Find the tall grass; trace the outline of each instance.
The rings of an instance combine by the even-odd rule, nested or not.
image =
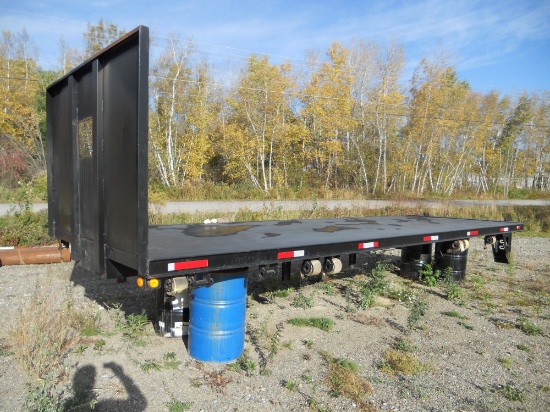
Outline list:
[[[36,285],[34,293],[25,300],[9,330],[9,343],[19,366],[31,377],[37,379],[44,379],[54,374],[61,365],[64,359],[77,345],[81,339],[79,330],[81,326],[77,314],[72,306],[72,302],[69,292],[56,290],[46,285]]]

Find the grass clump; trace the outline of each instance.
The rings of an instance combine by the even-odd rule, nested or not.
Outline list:
[[[115,323],[115,328],[123,334],[127,338],[136,343],[139,339],[144,334],[149,321],[144,309],[138,314],[133,313],[125,315],[119,303],[109,308],[109,314]]]
[[[297,391],[298,387],[296,381],[289,379],[283,381],[283,387],[292,392]]]
[[[423,294],[419,293],[413,301],[409,304],[410,308],[410,312],[407,321],[408,327],[411,329],[415,328],[422,317],[426,314],[428,309],[428,305]]]
[[[33,294],[33,298],[28,300],[27,304],[22,306],[13,324],[9,330],[9,342],[17,362],[26,373],[36,379],[43,379],[56,372],[65,358],[80,342],[79,325],[71,298],[68,293],[60,299],[58,290],[49,290],[47,286],[37,285]]]
[[[517,322],[518,328],[528,335],[535,336],[542,335],[543,333],[543,329],[537,326],[529,320],[526,318],[519,318]]]
[[[383,359],[379,367],[381,371],[388,373],[401,373],[407,375],[414,375],[431,369],[429,365],[419,362],[412,354],[395,349],[387,350],[383,353]]]
[[[457,324],[463,327],[468,330],[474,330],[474,327],[462,321],[458,321]]]
[[[193,403],[191,402],[185,402],[178,400],[172,400],[171,402],[167,403],[168,411],[171,412],[182,412],[190,410]]]
[[[306,309],[311,308],[314,306],[314,302],[313,298],[309,297],[307,297],[301,293],[298,293],[298,294],[294,299],[291,304],[293,306],[299,308]]]
[[[469,318],[463,315],[462,316],[459,312],[452,310],[454,311],[450,311],[442,312],[442,314],[450,317],[457,318],[462,320],[466,320],[469,319]]]
[[[377,262],[375,268],[372,270],[370,280],[360,286],[360,296],[358,302],[358,306],[361,310],[372,306],[376,300],[376,296],[384,293],[389,285],[385,277],[384,273],[386,269],[385,265],[381,262]]]
[[[48,380],[44,380],[39,386],[32,386],[27,384],[26,396],[24,402],[24,409],[29,411],[50,412],[63,412],[68,411],[71,405],[65,400],[61,399],[61,397],[53,394],[50,382]]]
[[[373,410],[372,406],[366,402],[365,397],[373,390],[372,385],[358,374],[358,366],[355,362],[342,358],[336,358],[325,352],[320,353],[328,365],[328,373],[325,381],[331,391],[331,394],[336,397],[343,396],[353,400],[357,405],[359,410],[363,410],[368,411]]]
[[[246,376],[251,376],[252,372],[256,369],[256,363],[248,357],[248,353],[245,351],[236,361],[235,363],[228,365],[228,369],[239,373],[241,372],[245,372]]]
[[[288,289],[280,289],[274,292],[275,297],[281,298],[285,298],[289,296],[292,289],[290,288],[286,288]]]
[[[524,390],[518,388],[513,384],[507,384],[503,385],[499,385],[495,392],[502,394],[507,400],[514,402],[523,402],[525,397]]]
[[[522,344],[519,344],[516,346],[518,350],[524,351],[526,352],[530,352],[530,348],[526,345]]]
[[[92,313],[76,314],[76,320],[80,327],[81,334],[88,337],[100,335],[101,331],[101,315],[98,311],[97,313]]]
[[[321,317],[320,318],[316,317],[312,317],[310,318],[292,318],[288,320],[288,323],[294,326],[305,327],[314,327],[322,330],[328,332],[334,327],[335,323],[332,319]]]
[[[395,350],[402,352],[413,352],[417,349],[416,348],[408,339],[400,337],[401,338],[397,338],[393,346]]]

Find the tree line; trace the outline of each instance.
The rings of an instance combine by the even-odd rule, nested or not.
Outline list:
[[[309,52],[302,64],[272,63],[268,56],[251,54],[239,68],[214,66],[191,41],[184,42],[172,35],[159,44],[153,36],[150,76],[149,143],[149,174],[151,183],[163,187],[179,187],[206,182],[251,185],[267,193],[276,190],[317,190],[350,189],[369,195],[382,195],[391,193],[452,195],[456,192],[500,194],[505,196],[518,187],[534,190],[548,190],[550,171],[550,91],[543,91],[511,96],[494,91],[483,93],[472,90],[468,83],[458,78],[456,70],[445,53],[437,53],[420,60],[410,79],[403,81],[406,59],[403,47],[395,42],[383,44],[358,40],[348,45],[335,41],[325,52]],[[60,39],[59,72],[42,71],[33,54],[30,40],[24,31],[18,34],[3,32],[0,56],[2,111],[0,115],[0,183],[6,185],[21,179],[30,179],[45,171],[44,88],[48,83],[86,57],[93,54],[123,33],[115,24],[100,20],[97,25],[88,25],[86,50],[71,49]]]

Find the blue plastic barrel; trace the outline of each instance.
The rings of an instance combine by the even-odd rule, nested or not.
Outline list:
[[[212,273],[213,284],[209,286],[202,286],[194,289],[191,295],[190,308],[188,349],[190,356],[200,361],[209,362],[229,362],[237,359],[242,353],[244,349],[245,327],[247,269]],[[202,277],[197,275],[198,280]]]

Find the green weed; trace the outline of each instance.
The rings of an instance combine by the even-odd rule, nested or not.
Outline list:
[[[247,376],[251,376],[252,372],[256,369],[256,363],[249,358],[246,350],[236,361],[235,363],[228,365],[228,369],[239,373],[244,371]]]
[[[365,396],[372,391],[372,385],[358,374],[358,366],[355,362],[342,358],[335,358],[326,352],[322,352],[321,354],[327,363],[328,369],[328,373],[325,382],[329,386],[332,395],[336,397],[340,396],[344,396],[352,400],[357,403],[359,410],[371,411],[373,407],[365,401]]]
[[[506,385],[499,386],[496,390],[496,392],[502,394],[507,400],[515,402],[523,402],[525,397],[523,389],[516,388],[514,384],[504,384]]]
[[[466,329],[470,330],[474,330],[474,326],[473,328],[472,326],[467,324],[467,323],[460,321],[458,322],[457,323],[457,324],[465,328]]]
[[[79,345],[74,351],[75,354],[82,355],[85,351],[87,348],[87,346],[83,345]]]
[[[437,285],[437,281],[440,276],[441,276],[441,272],[438,270],[434,271],[431,265],[429,264],[424,264],[422,268],[419,271],[420,280],[428,286],[433,287]]]
[[[293,380],[289,379],[283,381],[283,387],[292,392],[296,391],[298,387],[297,383]]]
[[[281,289],[274,292],[274,295],[279,298],[287,298],[292,290],[291,288],[286,288],[288,289]]]
[[[410,329],[416,327],[421,318],[425,315],[428,309],[428,305],[425,300],[424,295],[420,293],[410,304],[410,311],[409,315],[407,319],[407,323]]]
[[[286,321],[293,326],[306,327],[314,327],[322,330],[328,332],[334,327],[335,323],[332,319],[321,317],[322,318],[313,317],[311,318],[293,318]]]
[[[543,333],[543,329],[537,326],[529,320],[526,318],[521,317],[517,321],[517,322],[519,329],[523,331],[525,334],[535,336],[544,334]]]
[[[191,407],[193,403],[191,402],[185,402],[177,400],[171,400],[173,401],[167,403],[168,411],[171,412],[183,412],[191,409]]]
[[[76,320],[80,327],[81,333],[84,336],[89,336],[87,337],[99,335],[101,332],[100,321],[101,323],[101,315],[98,311],[97,313],[92,313],[76,314],[75,316]]]
[[[469,319],[469,318],[463,315],[462,316],[459,312],[452,310],[454,311],[450,311],[442,312],[442,314],[447,316],[457,318],[463,320],[465,320]]]
[[[147,373],[151,371],[161,371],[162,367],[162,365],[154,360],[152,359],[147,359],[142,363],[140,364],[140,368],[142,371]]]
[[[510,369],[512,365],[512,361],[509,358],[503,357],[499,359],[499,361],[502,365],[508,369]]]
[[[178,362],[176,353],[172,352],[167,352],[163,357],[162,361],[162,365],[164,368],[171,369],[177,369],[181,363],[181,361],[179,361]]]
[[[291,304],[293,306],[299,308],[305,309],[310,308],[314,306],[314,302],[313,298],[309,297],[307,297],[300,292],[294,299]]]
[[[416,348],[409,340],[405,338],[399,337],[395,342],[393,346],[395,350],[402,352],[413,352],[417,349]]]
[[[94,345],[93,349],[97,351],[102,351],[106,344],[106,342],[104,339],[100,339],[95,342],[94,341]]]
[[[407,375],[417,374],[421,372],[431,370],[430,365],[419,362],[413,355],[407,352],[403,352],[398,350],[392,349],[393,350],[388,350],[383,353],[383,358],[379,366],[380,370],[387,373],[401,373]]]
[[[27,384],[26,396],[24,402],[24,408],[29,411],[46,412],[65,412],[70,405],[59,396],[53,394],[49,381],[45,380],[38,386],[34,386]]]

